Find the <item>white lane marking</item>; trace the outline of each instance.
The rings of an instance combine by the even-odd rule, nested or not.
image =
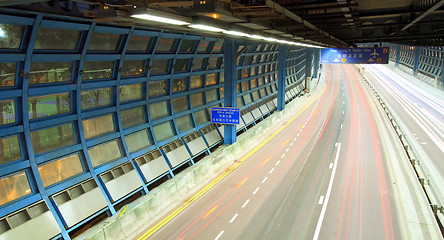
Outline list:
[[[278,160],[275,165],[277,165],[275,166],[279,165],[280,161],[281,160]]]
[[[300,136],[300,133],[298,133],[297,136]]]
[[[295,137],[293,141],[296,141],[297,138]]]
[[[266,182],[268,178],[269,177],[265,177],[262,181],[262,184]]]
[[[275,169],[273,167],[269,172],[270,175]]]
[[[338,143],[335,143],[335,147],[339,146],[338,145]]]
[[[283,158],[285,157],[285,153],[280,157]]]
[[[346,112],[343,111],[342,113],[344,114]]]
[[[343,104],[345,104],[345,101],[343,101]]]
[[[321,196],[318,203],[320,206],[322,204],[324,200],[324,196]]]
[[[294,143],[293,142],[289,145],[292,146]]]
[[[257,187],[253,193],[253,195],[256,194],[259,189],[259,187]]]
[[[426,145],[428,143],[426,142],[420,142],[421,145]]]
[[[217,240],[221,237],[224,232],[225,231],[222,231],[217,235],[218,236],[214,239]]]
[[[341,147],[341,143],[339,143],[338,146],[338,148],[336,156],[334,163],[334,165],[330,179],[329,185],[328,186],[327,193],[325,199],[317,225],[313,239],[314,240],[318,240],[322,224],[325,214],[329,199],[331,192],[332,187],[335,176],[337,165],[338,160]]]
[[[244,204],[243,204],[241,208],[245,208],[245,206],[249,203],[250,199],[247,199]]]
[[[329,168],[330,170],[333,166],[333,163],[330,163]]]
[[[341,131],[343,128],[343,124],[341,124]]]
[[[287,148],[286,151],[287,153],[289,150],[289,148]]]
[[[229,222],[231,223],[237,218],[238,214],[239,213],[236,213]]]

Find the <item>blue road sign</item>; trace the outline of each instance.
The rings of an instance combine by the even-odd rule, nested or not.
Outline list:
[[[348,48],[336,49],[338,48],[321,49],[321,63],[351,64],[388,64],[389,58],[389,47],[377,47],[373,48],[369,47],[363,47],[361,48]]]
[[[211,121],[212,123],[231,124],[239,124],[240,119],[239,108],[219,107],[212,107],[211,110]]]

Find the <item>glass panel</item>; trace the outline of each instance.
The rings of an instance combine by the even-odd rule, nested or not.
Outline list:
[[[26,172],[21,172],[14,175],[6,177],[0,179],[0,205],[10,202],[22,197],[31,193],[31,189],[28,180]]]
[[[213,90],[206,91],[206,102],[208,103],[213,101],[217,101],[218,99],[217,93],[217,89],[213,89]]]
[[[260,89],[260,93],[262,99],[263,98],[266,96],[265,88],[261,88],[263,89]]]
[[[150,74],[158,74],[167,73],[169,69],[169,59],[157,59],[152,61],[152,65],[150,69]]]
[[[17,135],[13,136],[0,139],[0,165],[9,162],[22,158],[20,147],[19,140]]]
[[[249,90],[249,82],[247,81],[245,81],[241,83],[242,85],[242,91],[244,92],[248,90]]]
[[[143,75],[144,71],[145,60],[124,60],[121,72],[121,77],[132,76],[138,76]]]
[[[121,35],[115,34],[105,33],[93,32],[88,46],[88,50],[91,51],[117,51],[120,43]]]
[[[242,97],[240,96],[238,97],[237,98],[237,107],[241,107],[244,106],[242,99]]]
[[[190,96],[191,98],[191,103],[193,108],[200,106],[204,105],[203,104],[203,94],[201,93],[196,93],[198,94],[194,94]]]
[[[112,78],[113,76],[114,61],[93,61],[91,62],[85,62],[84,65],[84,69],[82,75],[82,79],[84,80],[99,79]]]
[[[260,86],[264,85],[264,78],[262,77],[261,76],[258,80],[258,85]]]
[[[124,102],[134,100],[142,99],[142,84],[131,84],[133,85],[128,85],[120,86],[119,89],[120,90],[119,94],[119,98],[120,102]]]
[[[129,152],[134,152],[144,148],[150,146],[151,144],[150,140],[148,136],[148,132],[146,129],[131,134],[124,137],[127,144]]]
[[[249,65],[252,59],[252,56],[246,56],[245,55],[243,65],[246,66],[244,65]]]
[[[38,33],[35,45],[35,49],[40,50],[38,49],[59,50],[76,50],[80,39],[81,34],[80,31],[77,31],[62,29],[39,27]]]
[[[222,83],[224,82],[224,72],[221,72],[219,73],[220,77],[219,82]]]
[[[167,116],[169,115],[168,106],[168,101],[161,101],[163,102],[151,103],[149,106],[150,114],[150,118],[152,119],[156,119]]]
[[[194,113],[195,120],[197,125],[200,125],[205,123],[208,122],[208,117],[206,113],[206,110],[204,109],[202,110]]]
[[[200,70],[204,68],[204,59],[206,58],[196,58],[194,59],[193,68],[192,67],[193,71],[196,70]]]
[[[251,70],[250,75],[252,76],[256,75],[256,67],[252,67]]]
[[[101,144],[89,149],[88,150],[93,167],[94,167],[113,161],[118,159],[122,156],[120,151],[119,144],[117,140],[114,140],[109,142]]]
[[[127,47],[127,51],[149,51],[150,49],[149,50],[152,40],[152,38],[148,36],[140,36],[132,35],[129,42]]]
[[[224,87],[221,87],[220,90],[220,94],[222,100],[224,97]]]
[[[188,79],[184,78],[179,78],[181,79],[173,79],[172,82],[172,90],[173,94],[174,92],[178,92],[185,91],[186,89],[186,80]]]
[[[164,38],[160,38],[156,48],[156,52],[171,52],[175,49],[174,48],[175,39]]]
[[[153,97],[161,95],[163,95],[167,94],[167,82],[165,81],[159,81],[155,82],[149,82],[148,91],[149,91],[148,93],[149,97]]]
[[[191,89],[202,87],[202,75],[198,75],[200,76],[192,76],[191,79],[190,83],[191,87]]]
[[[249,77],[249,69],[243,69],[242,72],[242,78],[246,78]]]
[[[171,120],[167,122],[155,126],[153,127],[153,131],[157,141],[161,141],[174,136]]]
[[[97,107],[109,105],[111,105],[112,101],[111,99],[112,93],[112,92],[111,88],[101,88],[103,89],[98,89],[83,91],[81,93],[81,110]]]
[[[176,122],[177,128],[180,133],[184,132],[193,128],[191,121],[190,115],[187,115],[180,117],[176,119]]]
[[[198,47],[197,51],[200,52],[208,52],[209,50],[209,41],[205,40],[201,40]]]
[[[73,127],[72,123],[58,126],[31,132],[31,138],[34,151],[36,154],[39,153],[45,152],[66,146],[70,145],[75,143],[75,140]]]
[[[83,168],[78,154],[68,156],[38,167],[38,170],[42,179],[43,185],[46,187],[74,176],[79,174],[83,172]]]
[[[173,69],[174,67],[174,72],[180,72],[187,71],[189,60],[190,59],[176,59],[175,63]]]
[[[256,101],[260,99],[259,94],[259,92],[258,91],[254,91],[253,94],[253,100]]]
[[[250,94],[246,94],[248,95],[244,95],[244,101],[246,105],[252,102],[252,100]]]
[[[196,40],[192,40],[184,39],[183,41],[182,39],[181,45],[179,51],[180,52],[189,53],[193,52],[194,47],[196,43]]]
[[[58,94],[54,94],[42,96],[34,97],[30,97],[28,103],[29,118],[32,119],[50,116],[59,114],[68,113],[71,111],[71,102],[70,93],[62,93]]]
[[[206,77],[206,86],[213,85],[215,85],[217,82],[217,77],[216,73],[212,73],[214,74],[207,74]]]
[[[16,122],[15,109],[15,101],[13,100],[2,100],[4,101],[0,101],[0,125],[8,124]]]
[[[143,106],[141,106],[139,107],[133,108],[125,110],[121,110],[121,115],[122,127],[126,128],[127,127],[133,126],[139,124],[144,123],[145,121]]]
[[[221,41],[216,41],[214,45],[212,53],[213,52],[222,52],[223,50],[223,43],[225,42]]]
[[[72,80],[73,62],[32,62],[30,71],[29,84],[53,83],[58,82],[68,82]]]
[[[217,62],[219,58],[215,57],[211,57],[210,59],[209,57],[208,64],[208,69],[212,69],[217,68]]]
[[[178,98],[172,100],[173,112],[176,113],[183,111],[188,110],[188,108],[187,103],[186,96]]]
[[[115,128],[114,127],[114,123],[112,114],[102,116],[98,117],[84,120],[82,122],[85,138],[91,138],[105,134],[110,132],[114,132]]]
[[[8,24],[1,24],[0,22],[0,49],[18,49],[20,46],[24,30],[23,26],[12,25]]]
[[[239,83],[237,85],[237,90],[236,88],[237,93],[240,93],[241,91],[240,92],[241,88],[240,86],[242,85]]]
[[[15,86],[16,70],[17,64],[15,63],[0,63],[0,87],[13,87]]]
[[[251,89],[253,89],[257,87],[257,79],[252,79],[251,81],[250,79],[250,83]]]

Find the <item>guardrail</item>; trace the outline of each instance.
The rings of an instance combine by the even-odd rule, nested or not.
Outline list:
[[[368,86],[376,98],[383,109],[390,122],[403,146],[403,148],[408,157],[413,168],[417,176],[417,179],[421,185],[428,200],[430,206],[433,212],[440,229],[444,238],[444,205],[440,202],[439,197],[435,190],[440,187],[432,184],[434,183],[428,178],[428,172],[426,168],[422,165],[420,160],[408,140],[405,136],[404,132],[391,112],[390,108],[384,101],[377,90],[374,87],[367,79],[363,73],[364,72],[360,72],[365,82]]]

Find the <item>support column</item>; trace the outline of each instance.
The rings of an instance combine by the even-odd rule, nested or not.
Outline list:
[[[320,65],[320,49],[315,49],[313,50],[314,54],[314,65],[313,74],[313,78],[318,78],[318,72]]]
[[[312,65],[313,49],[309,48],[307,48],[306,51],[306,56],[305,75],[305,87],[307,92],[310,92],[311,90],[311,83],[312,69]]]
[[[277,105],[277,109],[278,111],[282,111],[285,107],[285,96],[286,70],[287,66],[286,59],[286,54],[287,46],[282,44],[278,46],[278,68],[277,66],[278,73],[277,86],[278,84]]]
[[[441,87],[444,88],[444,52],[442,49],[441,52],[442,50],[441,55],[442,62],[441,65]]]
[[[224,40],[224,107],[236,107],[237,102],[236,101],[237,94],[236,87],[237,82],[236,79],[236,58],[237,46],[235,40],[229,39]],[[236,142],[236,125],[226,124],[224,126],[224,143],[229,145]]]
[[[417,46],[415,46],[414,53],[414,61],[413,70],[413,74],[416,78],[418,75],[419,58],[420,52],[420,48]]]
[[[395,64],[396,68],[399,68],[400,58],[401,54],[400,53],[401,49],[401,45],[397,44],[399,45],[396,45],[396,59]]]

